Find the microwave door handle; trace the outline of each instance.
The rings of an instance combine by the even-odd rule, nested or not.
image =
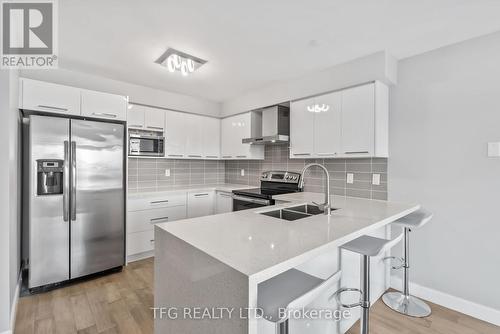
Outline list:
[[[63,219],[65,222],[69,221],[69,201],[70,181],[70,177],[69,158],[70,154],[69,149],[69,142],[64,140],[64,151],[63,174]]]
[[[71,145],[71,219],[72,221],[76,220],[76,185],[77,187],[76,176],[77,167],[76,158],[76,142],[72,140]]]

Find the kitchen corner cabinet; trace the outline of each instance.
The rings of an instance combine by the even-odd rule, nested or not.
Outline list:
[[[221,124],[221,157],[226,160],[235,159],[241,160],[244,159],[251,159],[260,160],[264,159],[264,145],[259,145],[243,144],[242,141],[244,138],[255,137],[258,130],[254,127],[261,126],[261,119],[258,119],[258,114],[253,112],[249,112],[233,116],[222,119]]]
[[[290,158],[327,158],[388,157],[388,123],[389,91],[387,86],[379,82],[372,83],[297,101],[291,102],[290,153]],[[315,105],[322,107],[322,110],[312,110]]]

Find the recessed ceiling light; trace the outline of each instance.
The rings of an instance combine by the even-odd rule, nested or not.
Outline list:
[[[168,48],[155,62],[167,68],[170,72],[174,72],[178,71],[184,76],[186,76],[193,72],[208,61],[202,59],[183,52],[177,50],[172,48]]]

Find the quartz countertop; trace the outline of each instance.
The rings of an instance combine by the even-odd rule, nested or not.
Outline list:
[[[302,192],[275,196],[276,200],[288,202],[279,205],[215,215],[169,222],[156,225],[156,233],[167,232],[249,277],[250,279],[260,282],[301,264],[331,249],[388,224],[419,209],[420,205],[338,196],[332,196],[333,206],[336,210],[329,216],[321,214],[293,221],[287,221],[259,214],[261,212],[323,200],[323,194],[317,193]]]

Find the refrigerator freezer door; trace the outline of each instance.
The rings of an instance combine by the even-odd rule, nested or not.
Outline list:
[[[72,175],[71,220],[71,279],[112,268],[124,265],[125,206],[124,189],[124,126],[120,124],[78,120],[71,120],[72,161],[74,162],[72,169],[76,174]]]
[[[29,259],[30,263],[29,278],[29,288],[63,281],[69,279],[69,221],[63,221],[64,209],[68,215],[68,208],[63,199],[68,197],[68,165],[64,164],[64,181],[63,194],[57,194],[37,195],[37,160],[49,159],[66,161],[69,153],[65,148],[64,142],[69,140],[69,119],[40,116],[31,116],[29,128],[28,178],[29,190]]]

